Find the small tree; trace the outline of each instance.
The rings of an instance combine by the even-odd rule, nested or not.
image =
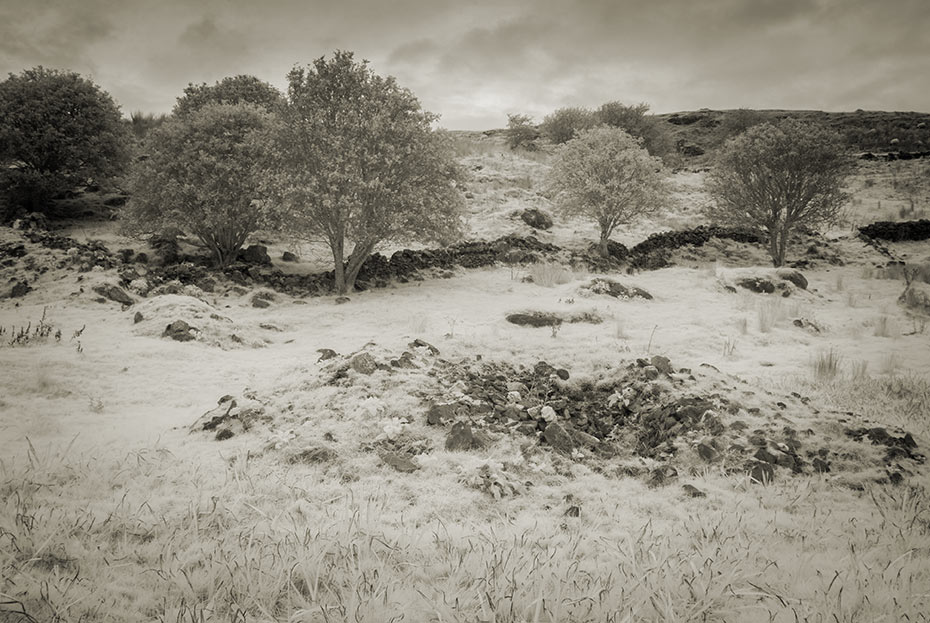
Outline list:
[[[580,132],[594,127],[597,123],[595,115],[588,109],[577,107],[565,107],[557,110],[545,117],[540,127],[541,133],[554,144],[562,144],[572,139]]]
[[[210,104],[184,117],[170,119],[149,136],[149,157],[138,165],[132,180],[132,197],[123,210],[124,227],[132,234],[152,234],[175,228],[192,233],[213,256],[217,266],[224,267],[234,260],[249,234],[270,223],[269,202],[260,200],[260,175],[269,153],[269,114],[249,104]]]
[[[584,217],[596,221],[600,229],[599,253],[607,258],[609,238],[618,225],[630,223],[637,218],[657,211],[664,207],[667,194],[662,162],[648,153],[639,142],[624,131],[616,128],[601,127],[583,132],[559,149],[553,164],[550,183],[557,194],[557,203],[566,214]]]
[[[852,161],[846,153],[840,136],[820,126],[789,119],[775,125],[768,123],[754,126],[726,143],[708,180],[707,188],[715,203],[707,208],[707,215],[717,223],[763,229],[769,237],[769,251],[775,266],[784,265],[789,236],[798,226],[814,226],[834,220],[848,198],[841,188],[846,176],[851,169]]]
[[[234,104],[245,103],[252,104],[272,113],[280,111],[286,102],[284,96],[278,89],[254,76],[244,75],[238,75],[233,77],[226,77],[211,86],[204,83],[198,85],[190,84],[184,89],[184,94],[178,98],[173,113],[177,116],[187,115],[209,104]]]
[[[540,137],[540,132],[533,123],[532,117],[528,115],[514,114],[508,114],[508,126],[506,134],[508,145],[511,149],[523,148],[531,151],[537,149],[536,140]]]
[[[352,290],[362,265],[378,244],[387,241],[402,241],[409,238],[447,242],[459,235],[464,199],[456,184],[463,174],[453,158],[450,142],[445,134],[429,127],[438,117],[423,110],[411,91],[399,87],[392,77],[383,78],[371,72],[366,61],[356,63],[351,52],[337,51],[331,60],[320,58],[307,68],[296,67],[289,73],[289,101],[275,146],[279,159],[267,174],[285,207],[284,222],[300,236],[325,241],[333,253],[336,291],[343,293]]]
[[[675,145],[663,122],[648,114],[649,105],[645,103],[634,105],[626,105],[618,101],[604,103],[595,113],[596,118],[599,123],[622,129],[635,138],[641,140],[643,146],[651,155],[665,158],[675,153]]]
[[[91,81],[74,72],[64,72],[37,67],[15,75],[0,83],[0,190],[5,196],[8,213],[22,209],[48,213],[55,198],[91,180],[102,184],[123,173],[129,161],[128,137],[121,120],[119,108],[110,96]]]

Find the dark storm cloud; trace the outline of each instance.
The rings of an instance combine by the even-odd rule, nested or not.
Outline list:
[[[616,0],[482,0],[451,2],[423,0],[321,0],[317,1],[167,0],[157,3],[99,0],[20,3],[8,7],[0,0],[0,48],[0,71],[16,71],[40,63],[89,72],[129,109],[167,111],[187,82],[212,82],[230,74],[251,73],[282,87],[288,69],[340,49],[356,51],[356,57],[369,59],[375,72],[396,75],[400,84],[413,90],[428,109],[441,114],[446,127],[501,127],[509,112],[525,112],[539,117],[562,105],[596,106],[606,101],[649,102],[655,111],[733,107],[854,109],[869,108],[930,110],[930,91],[923,85],[930,72],[930,2],[923,0],[661,0],[639,2]]]

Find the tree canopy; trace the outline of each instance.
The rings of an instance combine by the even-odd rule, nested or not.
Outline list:
[[[719,223],[763,229],[769,237],[769,251],[775,266],[782,266],[785,261],[789,236],[799,226],[816,226],[834,220],[849,197],[842,191],[843,183],[852,166],[852,162],[839,135],[818,125],[788,119],[776,124],[766,123],[755,125],[726,143],[708,180],[707,188],[715,202],[706,209],[708,217]]]
[[[606,257],[608,253],[608,240],[618,225],[629,223],[641,216],[655,212],[664,207],[667,194],[662,162],[648,153],[637,140],[619,128],[599,127],[581,133],[558,150],[551,172],[550,184],[557,193],[556,200],[560,210],[568,215],[584,217],[595,221],[600,228],[599,250]]]
[[[333,253],[336,289],[341,292],[351,291],[361,266],[377,245],[386,241],[401,241],[412,238],[447,242],[459,235],[464,199],[455,185],[462,175],[445,134],[430,127],[438,117],[421,109],[420,104],[411,92],[398,86],[392,77],[385,78],[373,73],[366,62],[356,62],[351,52],[337,51],[331,59],[321,57],[308,67],[295,67],[289,74],[288,102],[276,141],[276,161],[268,175],[285,210],[281,220],[299,236],[325,241]]]
[[[9,77],[0,84],[0,189],[4,194],[7,215],[21,209],[46,213],[51,210],[53,200],[60,195],[92,180],[96,183],[104,183],[123,173],[129,161],[128,136],[121,119],[119,108],[112,98],[91,81],[76,73],[46,69],[40,66]]]
[[[280,91],[270,84],[250,75],[239,75],[223,78],[212,86],[202,83],[198,85],[190,84],[185,88],[182,96],[178,97],[173,113],[177,116],[187,115],[209,104],[235,104],[246,103],[254,105],[272,113],[280,111],[286,102],[284,96]]]
[[[270,151],[269,135],[271,120],[269,113],[250,104],[209,104],[182,117],[171,118],[150,134],[149,157],[138,164],[132,179],[132,195],[123,212],[125,226],[130,233],[149,234],[175,228],[191,233],[211,252],[217,265],[224,266],[232,262],[249,235],[261,227],[271,224],[273,212],[269,203],[262,200],[260,179]]]

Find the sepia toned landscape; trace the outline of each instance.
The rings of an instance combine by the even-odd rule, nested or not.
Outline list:
[[[286,88],[235,71],[177,90],[170,113],[127,111],[82,71],[15,68],[0,93],[0,622],[338,622],[927,621],[930,614],[930,113],[859,110],[708,108],[657,113],[627,98],[594,105],[555,105],[543,116],[510,109],[492,129],[449,129],[409,89],[352,52],[335,50],[289,71]]]

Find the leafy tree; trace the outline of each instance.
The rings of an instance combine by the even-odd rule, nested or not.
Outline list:
[[[648,153],[637,140],[619,128],[600,127],[581,133],[558,150],[552,168],[550,183],[557,194],[557,203],[567,215],[580,216],[595,221],[600,228],[599,253],[607,258],[609,238],[618,225],[629,223],[640,217],[660,210],[665,204],[667,193],[662,162]]]
[[[20,209],[49,213],[54,199],[92,179],[97,183],[104,183],[123,173],[129,161],[128,138],[122,123],[118,106],[109,95],[92,82],[76,73],[45,69],[40,66],[9,77],[0,84],[0,190],[5,196],[7,216]]]
[[[178,98],[173,111],[176,116],[184,116],[208,104],[228,104],[249,103],[273,113],[281,110],[286,102],[284,96],[278,89],[254,76],[244,75],[238,75],[233,77],[226,77],[211,86],[204,83],[198,85],[190,84],[184,89],[184,94]]]
[[[149,157],[138,165],[132,180],[132,195],[123,212],[124,227],[133,234],[156,234],[174,227],[192,233],[213,256],[217,266],[224,267],[234,260],[249,234],[271,223],[270,202],[262,200],[260,189],[261,174],[269,156],[271,115],[251,104],[210,104],[187,115],[170,119],[153,131],[149,138]]]
[[[708,180],[707,189],[716,202],[707,209],[708,217],[719,223],[763,229],[768,235],[769,251],[775,266],[784,265],[789,235],[800,226],[815,226],[835,219],[848,197],[841,189],[846,176],[851,170],[852,160],[846,153],[840,136],[818,125],[787,119],[777,125],[766,123],[754,126],[726,143]]]
[[[522,148],[533,151],[537,148],[535,141],[539,138],[540,132],[533,123],[532,117],[528,115],[514,114],[508,114],[508,126],[506,134],[508,145],[512,149]]]
[[[643,146],[651,155],[666,158],[675,153],[675,146],[670,133],[666,130],[664,122],[648,114],[649,105],[645,103],[634,105],[626,105],[618,101],[604,103],[595,113],[596,118],[599,123],[622,129],[635,138],[641,140]]]
[[[597,123],[595,115],[588,109],[577,107],[565,107],[557,110],[545,117],[540,127],[541,133],[554,144],[562,144],[572,139],[580,132],[594,127]]]
[[[437,116],[421,110],[420,103],[409,90],[400,88],[392,77],[383,78],[370,71],[366,61],[356,63],[351,52],[337,51],[329,61],[322,57],[306,68],[295,67],[289,74],[289,102],[276,143],[278,159],[268,174],[285,208],[283,219],[299,236],[325,241],[333,253],[336,289],[342,294],[353,289],[360,267],[379,243],[414,238],[447,242],[459,235],[464,200],[455,183],[463,175],[452,155],[450,142],[444,133],[430,129]]]

